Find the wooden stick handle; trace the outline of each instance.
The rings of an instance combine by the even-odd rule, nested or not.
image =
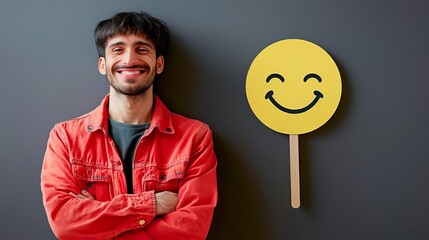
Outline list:
[[[298,135],[290,135],[289,139],[290,145],[290,166],[291,188],[291,204],[293,208],[299,208],[300,206],[300,187],[299,166],[299,146]]]

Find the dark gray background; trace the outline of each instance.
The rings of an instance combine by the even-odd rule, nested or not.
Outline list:
[[[1,239],[54,239],[46,219],[41,200],[39,174],[49,131],[56,122],[78,116],[97,106],[108,90],[106,80],[97,72],[97,56],[93,41],[92,32],[97,22],[123,10],[145,10],[167,22],[172,32],[172,42],[166,72],[160,79],[157,91],[172,111],[207,122],[213,130],[218,160],[219,202],[208,239],[428,239],[429,198],[428,123],[429,18],[427,1],[413,0],[406,1],[282,0],[275,1],[239,0],[200,1],[196,0],[84,1],[34,0],[20,1],[0,1],[0,136],[1,158],[0,190]],[[289,155],[288,136],[274,132],[258,121],[251,111],[245,96],[245,78],[252,60],[267,45],[285,38],[302,38],[316,43],[330,53],[340,68],[343,84],[343,94],[339,108],[331,120],[316,131],[300,136],[302,208],[296,209],[290,207]]]

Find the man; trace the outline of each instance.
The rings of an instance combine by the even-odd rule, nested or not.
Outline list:
[[[156,75],[162,73],[169,35],[168,29],[162,21],[144,13],[119,13],[97,25],[94,35],[99,56],[98,67],[101,74],[105,75],[110,85],[110,92],[98,107],[86,115],[55,125],[50,134],[41,173],[41,185],[44,205],[50,226],[57,237],[62,240],[71,239],[204,239],[207,235],[217,201],[216,167],[217,161],[214,153],[211,132],[207,125],[170,112],[157,96],[153,93],[153,83]]]

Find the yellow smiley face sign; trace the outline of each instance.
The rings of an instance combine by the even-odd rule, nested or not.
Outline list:
[[[339,71],[334,61],[327,52],[315,44],[304,40],[296,39],[287,39],[273,43],[261,51],[253,61],[248,72],[246,82],[246,94],[250,107],[259,120],[268,127],[278,132],[286,134],[302,134],[310,132],[318,128],[327,122],[334,113],[339,104],[342,85]]]

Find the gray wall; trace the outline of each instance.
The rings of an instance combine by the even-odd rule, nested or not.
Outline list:
[[[429,54],[428,3],[422,0],[398,1],[291,0],[265,1],[252,0],[242,1],[219,0],[215,1],[182,0],[112,1],[5,0],[0,2],[0,112],[0,157],[1,161],[0,188],[1,239],[54,239],[46,219],[41,201],[39,173],[48,135],[54,123],[80,115],[95,107],[108,90],[107,82],[96,70],[97,57],[91,32],[98,21],[122,10],[145,10],[166,21],[172,30],[172,47],[165,73],[158,84],[157,91],[172,110],[208,122],[214,133],[215,146],[219,161],[219,202],[208,239],[428,239],[429,196],[428,125]],[[256,55],[267,45],[284,38],[301,38],[315,42],[330,53],[340,68],[343,80],[343,96],[338,110],[329,122],[314,132],[300,136],[302,208],[291,209],[289,189],[288,136],[274,132],[258,121],[251,111],[245,96],[245,80],[248,68]]]

